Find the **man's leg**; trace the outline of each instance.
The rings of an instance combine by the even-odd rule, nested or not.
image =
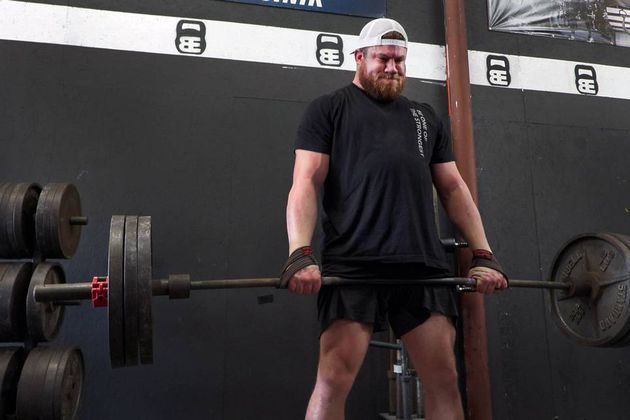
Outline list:
[[[441,314],[432,313],[429,319],[422,324],[405,334],[401,338],[409,353],[413,365],[423,385],[426,407],[426,420],[464,420],[464,415],[459,391],[454,351],[455,329],[450,319]]]
[[[346,320],[336,320],[322,334],[320,338],[320,353],[316,384],[310,399],[306,415],[306,420],[340,420],[344,418],[345,405],[346,399],[366,354],[372,332],[372,325]]]

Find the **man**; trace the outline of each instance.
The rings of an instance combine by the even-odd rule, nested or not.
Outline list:
[[[358,279],[426,278],[444,276],[449,270],[434,221],[432,194],[434,185],[450,218],[474,251],[475,258],[469,276],[477,279],[477,292],[486,293],[507,287],[507,281],[491,252],[478,211],[454,163],[447,131],[430,106],[412,101],[401,95],[405,82],[407,34],[400,24],[390,19],[377,19],[368,23],[361,32],[354,55],[357,68],[352,84],[313,101],[308,108],[298,130],[293,181],[287,204],[287,225],[290,255],[281,278],[292,292],[300,294],[318,293],[318,315],[321,323],[320,356],[316,384],[307,409],[306,419],[343,419],[346,398],[366,354],[371,334],[386,327],[386,319],[408,349],[411,360],[424,386],[427,420],[463,419],[454,355],[456,304],[453,288],[413,286],[328,286],[321,288],[321,273],[310,246],[317,219],[317,195],[323,189],[323,226],[325,237],[322,261],[324,275]]]

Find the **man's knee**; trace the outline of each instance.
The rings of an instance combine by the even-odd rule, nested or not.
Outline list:
[[[334,351],[330,351],[320,357],[320,365],[318,371],[318,383],[332,392],[348,393],[351,388],[360,367],[360,361],[353,360],[347,356]]]
[[[322,335],[320,342],[320,355],[318,371],[318,386],[323,387],[331,392],[342,393],[349,392],[364,359],[372,329],[370,325],[361,324],[356,322],[344,320],[337,320]]]
[[[426,370],[420,378],[427,393],[428,392],[451,393],[459,393],[459,383],[458,374],[455,368],[451,366],[441,366],[443,367],[434,366],[433,368]]]

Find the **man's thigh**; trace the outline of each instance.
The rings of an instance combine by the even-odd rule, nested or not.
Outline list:
[[[455,328],[450,317],[434,312],[426,321],[401,337],[408,351],[414,367],[419,374],[421,378],[429,379],[437,375],[443,375],[446,373],[456,373],[456,368],[454,352],[455,334]]]
[[[366,354],[372,332],[372,325],[349,320],[340,319],[333,322],[322,334],[320,338],[320,368],[324,367],[342,369],[356,374],[360,367]]]

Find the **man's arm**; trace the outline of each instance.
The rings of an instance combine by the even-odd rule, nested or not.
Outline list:
[[[289,194],[286,212],[288,240],[289,244],[289,254],[301,247],[310,245],[317,221],[317,195],[327,176],[329,163],[329,156],[325,154],[298,149],[295,153],[295,160],[292,187]],[[317,293],[321,285],[321,275],[318,267],[314,265],[301,270],[292,277],[288,286],[289,290],[301,294]]]
[[[483,249],[491,251],[483,226],[480,214],[467,186],[461,176],[454,162],[432,164],[432,171],[433,181],[441,201],[451,221],[469,244],[471,249]],[[494,289],[507,287],[507,282],[504,276],[497,271],[483,267],[475,267],[469,272],[469,276],[478,279],[477,290],[484,293],[492,293]]]

